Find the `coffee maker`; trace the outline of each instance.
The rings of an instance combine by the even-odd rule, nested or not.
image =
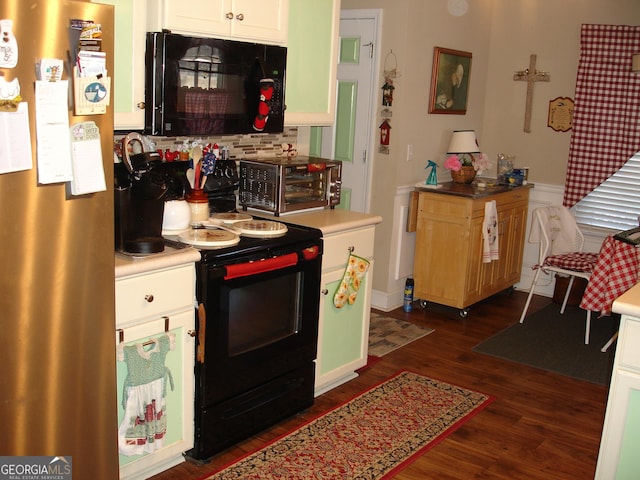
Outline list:
[[[167,179],[159,167],[162,163],[160,156],[157,152],[145,152],[129,155],[128,143],[133,139],[141,141],[140,134],[129,134],[123,141],[123,162],[114,164],[115,224],[115,250],[121,252],[135,254],[146,254],[162,252],[164,248],[164,240],[162,236],[162,227],[164,208],[164,198],[168,189]]]

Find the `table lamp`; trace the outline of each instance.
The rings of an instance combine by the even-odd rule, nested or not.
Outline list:
[[[474,158],[473,153],[480,153],[480,149],[477,140],[476,135],[474,130],[454,130],[452,134],[449,146],[447,152],[449,154],[456,154],[461,156],[461,162],[464,155],[469,155],[473,162]]]

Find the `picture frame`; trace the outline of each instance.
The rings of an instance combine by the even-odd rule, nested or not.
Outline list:
[[[452,114],[465,115],[467,110],[472,58],[473,53],[439,47],[434,47],[433,63],[429,105],[429,113],[436,114]]]

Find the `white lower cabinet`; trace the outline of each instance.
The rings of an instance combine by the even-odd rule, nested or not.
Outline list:
[[[116,327],[118,414],[120,479],[145,479],[185,461],[182,453],[194,447],[194,363],[195,353],[194,326],[195,270],[193,263],[124,277],[116,278]]]
[[[368,341],[371,301],[373,261],[373,249],[375,228],[371,226],[324,236],[323,240],[324,244],[323,263],[321,283],[322,293],[320,308],[318,349],[316,365],[315,395],[319,395],[357,376],[355,371],[366,364],[368,352]],[[346,271],[348,259],[351,253],[368,261],[370,266],[362,278],[353,303],[347,303],[339,309],[334,304],[334,296]]]
[[[640,350],[638,346],[640,342],[640,318],[624,315],[621,319],[617,348],[614,363],[598,460],[595,478],[599,480],[615,479],[620,480],[634,480],[639,478],[640,472],[640,458],[638,454],[638,445],[640,445]]]

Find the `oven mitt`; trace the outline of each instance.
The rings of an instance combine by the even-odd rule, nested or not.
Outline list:
[[[368,260],[350,253],[344,275],[334,295],[334,306],[337,308],[343,308],[347,303],[351,305],[355,303],[357,293],[361,285],[362,279],[366,273],[370,264]]]

